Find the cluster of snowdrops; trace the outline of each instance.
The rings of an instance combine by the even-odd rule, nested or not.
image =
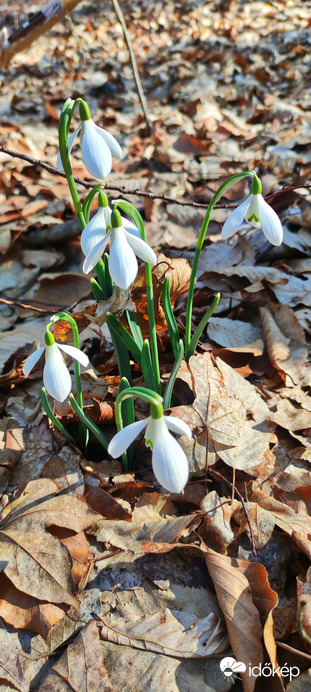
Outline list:
[[[87,274],[95,269],[97,275],[90,280],[94,296],[97,301],[108,301],[115,291],[129,291],[138,271],[137,257],[145,264],[150,339],[143,339],[136,313],[126,309],[127,330],[120,322],[117,316],[107,313],[107,322],[117,358],[120,377],[119,391],[115,405],[115,418],[118,431],[110,441],[84,412],[80,365],[87,367],[89,362],[87,355],[80,349],[78,328],[73,316],[65,312],[54,314],[46,329],[45,344],[29,356],[24,365],[24,373],[27,377],[43,354],[45,358],[43,373],[42,404],[45,411],[54,424],[70,442],[85,451],[90,431],[99,440],[111,458],[121,457],[124,471],[131,470],[133,461],[133,444],[136,437],[145,429],[145,444],[152,449],[152,468],[157,481],[167,492],[180,493],[188,482],[189,464],[185,452],[172,434],[185,435],[190,439],[192,434],[188,425],[177,417],[164,415],[164,410],[170,408],[175,381],[182,359],[188,360],[194,354],[199,339],[211,315],[217,306],[221,296],[217,295],[192,335],[192,307],[198,262],[213,208],[224,192],[244,177],[252,176],[251,195],[230,214],[222,228],[222,238],[227,239],[240,229],[261,228],[270,243],[280,245],[284,236],[278,216],[262,197],[260,180],[253,170],[234,175],[221,184],[210,203],[204,218],[195,251],[187,301],[185,333],[181,339],[170,299],[170,277],[166,277],[163,286],[163,307],[171,340],[174,357],[174,366],[164,389],[161,382],[153,296],[152,269],[157,263],[156,253],[146,242],[143,220],[137,209],[128,201],[116,200],[111,210],[101,182],[95,185],[82,203],[78,194],[70,162],[71,149],[79,132],[82,160],[90,175],[102,182],[111,173],[113,157],[122,158],[121,146],[111,134],[93,123],[87,103],[80,98],[75,100],[67,99],[61,113],[59,127],[59,151],[57,167],[65,172],[75,208],[81,227],[81,246],[84,256],[83,271]],[[53,411],[48,396],[61,403],[68,397],[71,405],[80,420],[77,439],[64,427]],[[74,346],[56,342],[51,329],[59,319],[68,321],[73,331]],[[150,415],[142,420],[135,421],[134,401],[137,397],[145,400],[150,405]],[[139,387],[131,386],[131,358],[141,367],[145,386]],[[77,396],[73,396],[71,377],[62,353],[74,359]],[[81,122],[75,132],[69,134],[72,117],[78,105]],[[97,197],[98,209],[90,219],[91,206]],[[105,252],[109,243],[109,255]]]

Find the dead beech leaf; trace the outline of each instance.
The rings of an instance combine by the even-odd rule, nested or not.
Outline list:
[[[180,417],[189,424],[193,432],[193,439],[189,441],[183,436],[180,441],[190,460],[192,473],[205,469],[207,444],[206,437],[202,439],[202,428],[209,431],[209,463],[215,463],[217,454],[227,465],[246,471],[252,475],[258,475],[258,468],[265,459],[265,474],[267,470],[266,456],[269,451],[271,431],[268,421],[270,412],[266,404],[253,386],[231,367],[219,358],[214,359],[209,353],[193,355],[189,361],[188,368],[190,376],[189,382],[196,400],[191,405],[181,406],[172,409],[173,414]],[[212,458],[212,452],[216,455]]]
[[[9,580],[3,572],[0,576],[0,616],[3,620],[17,629],[23,629],[38,633],[45,639],[46,639],[51,627],[65,617],[65,610],[53,604],[43,602],[18,590]]]
[[[173,147],[179,152],[195,156],[208,154],[212,145],[212,141],[201,140],[194,136],[184,133],[183,132],[175,142],[174,141]]]
[[[90,564],[90,560],[93,556],[89,549],[87,540],[84,532],[83,531],[72,536],[63,537],[57,532],[58,537],[59,537],[68,550],[72,559],[72,576],[74,581],[76,594],[80,593],[84,586],[89,570]],[[56,535],[55,530],[52,535]]]
[[[120,645],[139,649],[177,658],[204,658],[217,655],[226,651],[227,647],[227,638],[222,622],[214,613],[210,613],[206,618],[201,618],[187,612],[179,611],[171,607],[162,610],[154,614],[144,614],[141,618],[128,620],[129,615],[123,607],[120,617],[112,619],[113,624],[106,624],[101,631],[101,639]]]
[[[262,355],[264,346],[262,330],[247,322],[243,322],[239,320],[233,320],[226,318],[211,317],[208,323],[207,329],[207,333],[210,339],[211,339],[221,346],[234,351],[251,353],[257,356]]]
[[[55,662],[40,686],[40,692],[50,692],[54,690],[58,692],[65,692],[67,691],[76,692],[96,690],[96,692],[110,692],[112,688],[105,666],[102,647],[100,641],[97,626],[94,620],[91,620],[78,634],[59,659]]]
[[[143,541],[156,541],[168,543],[173,543],[179,540],[181,536],[188,536],[199,524],[202,518],[196,515],[182,516],[167,516],[166,507],[170,507],[168,497],[153,493],[141,497],[132,513],[132,522],[121,520],[107,520],[101,519],[91,526],[88,532],[96,535],[97,540],[110,543],[116,547],[136,553],[141,553]]]
[[[308,351],[304,331],[293,311],[286,306],[270,304],[269,307],[261,307],[260,311],[265,339],[270,360],[282,379],[288,387],[292,387],[302,381],[307,368]]]
[[[131,522],[131,513],[123,507],[119,501],[102,488],[94,485],[86,485],[86,501],[89,507],[107,519],[120,520]]]
[[[309,516],[299,514],[293,509],[284,503],[277,500],[273,497],[258,489],[254,489],[250,496],[250,501],[257,503],[273,515],[276,525],[288,534],[297,542],[299,546],[307,555],[311,555],[310,543],[311,535],[311,520]]]
[[[3,571],[10,580],[19,590],[39,599],[44,595],[45,600],[52,603],[67,603],[76,607],[78,602],[74,594],[71,570],[71,562],[68,551],[60,541],[45,529],[53,525],[66,528],[78,533],[91,525],[99,516],[88,508],[86,504],[77,498],[70,495],[55,495],[58,490],[57,484],[48,478],[29,482],[22,494],[3,510],[0,523],[0,540],[2,559],[5,564]]]
[[[306,581],[304,582],[299,578],[297,578],[298,613],[298,622],[299,632],[303,638],[307,649],[310,653],[311,649],[311,568],[309,568],[306,575]]]
[[[9,633],[5,629],[0,629],[0,680],[2,681],[11,688],[18,690],[20,692],[27,692],[29,688],[24,677],[19,653],[17,646],[15,646]]]

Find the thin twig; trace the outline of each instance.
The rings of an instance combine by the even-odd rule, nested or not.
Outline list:
[[[23,309],[29,309],[40,313],[49,314],[51,313],[51,310],[47,310],[39,308],[37,308],[31,305],[21,303],[14,301],[1,298],[0,299],[0,303],[5,303],[3,304],[19,307]]]
[[[111,185],[103,183],[102,188],[106,190],[116,191],[124,195],[139,196],[154,200],[157,199],[169,204],[174,204],[187,207],[191,207],[203,209],[207,209],[208,204],[182,200],[183,199],[173,199],[163,194],[149,192],[136,189],[128,189],[124,186]],[[35,166],[38,166],[46,170],[50,173],[56,175],[66,178],[65,173],[59,172],[54,166],[13,150],[9,149],[0,143],[0,152],[5,153],[14,158],[18,158],[27,162]],[[301,189],[301,185],[286,186],[270,195],[267,195],[265,199],[269,199],[270,202],[282,195],[286,192]],[[75,178],[75,182],[88,189],[94,188],[94,183],[83,180],[79,178]],[[236,208],[237,204],[216,204],[214,209],[226,209],[228,210]],[[311,188],[311,184],[302,186],[306,189]],[[208,186],[208,180],[205,185]]]
[[[305,652],[300,651],[283,642],[277,641],[276,642],[277,646],[278,646],[295,655],[300,656],[310,661],[311,661],[311,655]]]
[[[148,127],[149,131],[149,135],[153,135],[154,129],[149,117],[148,112],[147,105],[141,82],[138,70],[137,65],[135,54],[133,49],[128,31],[122,11],[120,6],[118,0],[112,0],[112,2],[115,12],[120,23],[124,34],[124,38],[128,48],[131,63],[135,82],[138,94],[141,104],[146,123]]]
[[[227,479],[223,475],[216,471],[210,468],[209,473],[219,478],[232,488],[234,486],[234,491],[238,498],[240,499],[250,531],[253,556],[257,557],[257,555],[253,531],[250,520],[248,511],[246,507],[245,502],[243,497],[236,487]]]

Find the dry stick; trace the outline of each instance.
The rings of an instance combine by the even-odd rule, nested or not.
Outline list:
[[[0,298],[0,303],[3,303],[7,305],[15,306],[19,307],[23,309],[29,309],[33,311],[46,314],[50,314],[52,310],[47,310],[39,308],[37,308],[31,305],[25,304],[15,301]]]
[[[243,497],[236,487],[228,480],[224,476],[218,472],[211,469],[209,469],[210,474],[214,475],[222,480],[231,487],[233,486],[235,494],[237,495],[241,502],[250,531],[253,556],[257,557],[257,555],[253,531],[249,517],[248,511],[245,505],[245,502]]]
[[[30,19],[28,23],[9,37],[5,45],[3,45],[0,51],[0,68],[6,67],[14,55],[28,49],[33,42],[42,35],[48,32],[55,24],[59,22],[79,4],[82,0],[50,0],[34,17]]]
[[[124,34],[124,38],[128,48],[131,63],[135,82],[138,94],[141,104],[146,123],[148,127],[150,136],[153,134],[154,130],[153,126],[149,118],[148,114],[147,105],[141,82],[137,66],[136,58],[134,52],[129,35],[123,14],[120,6],[118,0],[112,0],[112,2],[115,12],[120,23]]]
[[[173,199],[163,194],[158,194],[136,189],[128,189],[123,186],[116,186],[103,183],[102,188],[106,190],[110,190],[119,192],[125,195],[145,197],[149,199],[158,199],[166,203],[203,209],[207,209],[208,204],[186,201],[179,199]],[[65,173],[59,172],[55,167],[51,165],[26,155],[10,149],[0,143],[0,152],[5,153],[14,158],[18,158],[46,170],[50,173],[66,178]],[[281,189],[269,195],[267,195],[265,199],[273,200],[284,194],[284,191],[288,192],[293,190],[300,189],[302,185],[285,186]],[[94,188],[94,183],[88,182],[78,178],[74,178],[76,183],[81,185],[87,189]],[[235,209],[237,204],[216,204],[214,209]],[[311,188],[311,185],[304,185],[305,190]],[[208,185],[208,180],[205,184]]]

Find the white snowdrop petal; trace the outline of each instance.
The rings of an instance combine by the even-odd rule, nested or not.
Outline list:
[[[83,271],[86,275],[92,270],[101,258],[104,252],[109,239],[112,232],[109,232],[104,239],[97,244],[90,252],[85,259],[83,265]]]
[[[281,222],[277,214],[263,198],[264,197],[260,196],[259,203],[259,210],[261,225],[264,234],[269,242],[274,245],[278,246],[282,243],[283,239],[283,230]]]
[[[125,231],[139,238],[141,238],[138,228],[129,220],[121,215],[122,225]]]
[[[89,360],[88,356],[79,349],[73,346],[65,344],[58,343],[57,346],[63,351],[79,362],[79,363],[85,367],[89,364]]]
[[[222,239],[226,239],[232,236],[235,232],[239,230],[242,224],[249,205],[252,197],[252,194],[232,212],[225,222],[222,230],[221,237]]]
[[[141,421],[137,421],[127,426],[118,432],[112,439],[109,444],[108,448],[108,452],[113,458],[117,458],[121,456],[126,449],[130,446],[135,439],[140,433],[148,424],[150,417]]]
[[[259,194],[253,194],[245,216],[245,220],[252,226],[256,228],[260,228],[261,224],[259,206],[259,200],[262,196]]]
[[[109,258],[109,269],[112,280],[117,286],[124,290],[128,288],[133,282],[136,276],[138,270],[138,266],[135,254],[129,245],[124,231],[122,227],[117,228],[113,228],[111,232],[111,242]]]
[[[173,432],[180,434],[185,435],[190,439],[192,438],[192,432],[189,426],[182,420],[177,417],[171,416],[165,416],[164,418],[168,429],[172,431]]]
[[[162,486],[170,492],[180,493],[186,485],[189,475],[189,466],[187,458],[181,447],[175,438],[170,434],[165,425],[165,433],[163,428],[154,436],[153,443],[152,465],[155,477]]]
[[[103,138],[98,133],[95,125],[92,120],[87,120],[82,122],[81,129],[82,133],[81,140],[81,150],[83,162],[90,174],[95,178],[101,180],[105,179],[110,174],[112,166],[112,157],[110,149]]]
[[[40,347],[40,348],[32,353],[26,360],[23,367],[23,372],[26,377],[28,376],[36,364],[39,360],[45,349],[44,347]]]
[[[56,343],[50,346],[46,346],[46,363],[43,372],[43,379],[44,385],[48,393],[56,400],[62,403],[68,396],[71,390],[71,379],[70,374],[67,368],[60,351]]]
[[[96,130],[98,134],[102,137],[109,148],[111,152],[112,156],[113,156],[120,159],[122,158],[122,150],[119,144],[115,138],[109,132],[102,128],[96,125],[95,126]]]
[[[144,241],[139,237],[134,236],[126,231],[125,232],[126,239],[128,243],[138,257],[144,261],[150,264],[155,265],[157,264],[157,258],[155,253],[151,247]]]
[[[80,130],[81,126],[81,123],[76,130],[70,135],[69,136],[67,141],[68,145],[68,153],[70,154],[72,148],[74,143],[74,141]],[[57,157],[56,167],[59,172],[63,172],[63,166],[61,156],[59,151],[59,153]]]
[[[81,249],[86,257],[90,252],[100,241],[105,239],[107,223],[106,225],[106,217],[105,213],[104,208],[100,207],[95,214],[90,220],[86,226],[83,230],[81,234]]]

